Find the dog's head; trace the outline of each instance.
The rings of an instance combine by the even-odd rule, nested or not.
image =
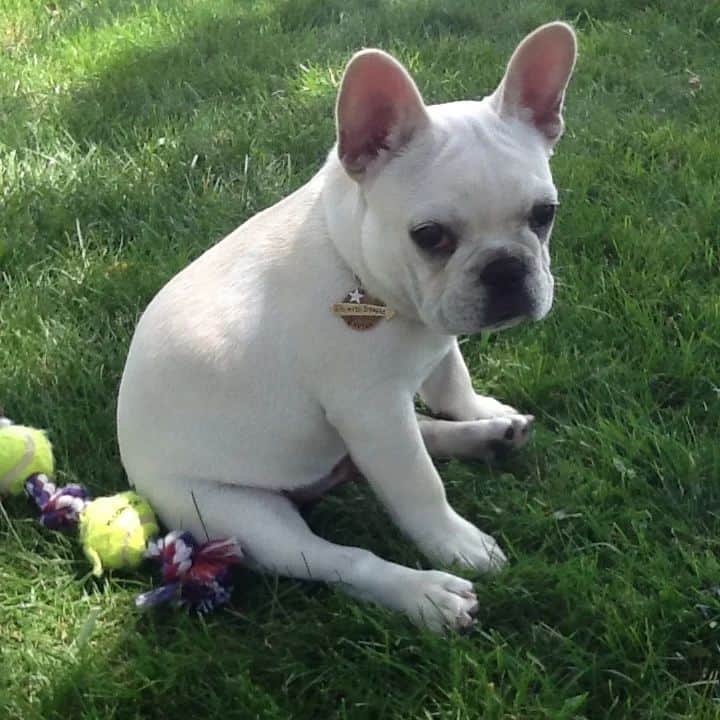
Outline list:
[[[346,68],[337,102],[338,156],[348,174],[358,183],[366,206],[361,234],[363,260],[375,286],[412,308],[422,322],[440,332],[454,334],[509,327],[524,319],[541,319],[552,306],[553,288],[548,245],[558,198],[549,167],[550,153],[563,131],[562,104],[576,57],[576,39],[570,26],[551,22],[526,37],[515,50],[498,89],[482,101],[466,101],[426,107],[408,71],[392,57],[375,49],[355,54]]]

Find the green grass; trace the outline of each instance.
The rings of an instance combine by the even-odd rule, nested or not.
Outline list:
[[[124,487],[114,434],[115,394],[134,323],[149,299],[171,275],[249,216],[287,194],[316,172],[332,140],[334,92],[344,61],[359,46],[378,45],[398,54],[413,70],[429,102],[484,95],[495,85],[509,52],[524,32],[549,19],[566,18],[578,27],[581,55],[568,100],[567,131],[553,164],[563,206],[552,242],[559,285],[555,310],[546,322],[464,344],[478,386],[538,416],[539,429],[531,448],[499,468],[451,463],[441,469],[456,508],[500,538],[513,561],[506,573],[478,583],[482,626],[470,637],[442,639],[416,630],[401,618],[312,585],[243,574],[230,609],[200,621],[168,610],[141,616],[132,609],[132,597],[151,583],[150,569],[94,582],[73,538],[42,531],[22,498],[0,506],[0,716],[21,720],[204,717],[211,718],[596,719],[720,719],[720,268],[719,3],[715,0],[584,0],[322,1],[237,2],[232,0],[3,0],[0,29],[0,402],[15,420],[50,428],[63,481],[82,481],[98,494]],[[359,543],[399,562],[414,563],[419,559],[364,490],[352,488],[316,508],[311,523],[328,537]]]

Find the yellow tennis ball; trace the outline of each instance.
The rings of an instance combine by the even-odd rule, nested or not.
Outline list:
[[[80,537],[85,554],[93,565],[93,573],[98,576],[106,569],[135,568],[142,562],[148,539],[157,534],[159,530],[155,515],[147,501],[131,490],[112,496],[98,498],[88,504],[81,514],[79,523]]]
[[[0,495],[21,493],[28,477],[36,473],[53,474],[54,466],[52,447],[44,432],[40,430],[28,427],[16,425],[11,425],[0,428]]]

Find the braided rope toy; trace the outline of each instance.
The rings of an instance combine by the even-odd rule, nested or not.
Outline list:
[[[157,589],[139,595],[135,602],[138,608],[147,608],[168,602],[202,613],[206,613],[230,600],[231,567],[239,563],[242,558],[241,548],[234,538],[208,542],[199,546],[190,533],[175,531],[149,544],[146,556],[160,561],[165,584]]]
[[[23,462],[20,483],[17,478],[18,428],[0,414],[0,479],[10,465],[14,482],[0,485],[0,494],[18,494],[23,491],[40,509],[39,523],[51,530],[64,531],[78,526],[83,551],[92,564],[92,573],[98,577],[107,569],[130,569],[138,567],[145,558],[159,562],[163,585],[136,597],[135,606],[144,610],[166,603],[202,614],[207,613],[229,602],[231,591],[232,569],[243,560],[241,545],[233,538],[198,543],[189,532],[173,531],[158,539],[159,529],[155,515],[147,501],[133,491],[92,499],[87,489],[78,483],[57,487],[49,475],[36,469],[36,464],[27,459],[34,453],[29,441],[20,448]],[[22,428],[23,438],[42,438],[43,468],[54,468],[51,447],[43,432],[29,428]]]

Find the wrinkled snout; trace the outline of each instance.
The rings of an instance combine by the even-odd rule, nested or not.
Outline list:
[[[533,315],[534,305],[534,294],[531,284],[532,265],[530,260],[503,252],[490,259],[479,273],[479,281],[485,290],[486,300],[484,314],[484,324],[489,327],[506,325]]]
[[[553,301],[554,282],[549,269],[549,257],[546,249],[534,255],[531,249],[518,246],[498,249],[486,253],[471,267],[462,270],[461,282],[452,283],[442,297],[442,301],[437,307],[437,326],[452,334],[470,334],[482,331],[505,329],[526,320],[540,320],[549,312]]]

